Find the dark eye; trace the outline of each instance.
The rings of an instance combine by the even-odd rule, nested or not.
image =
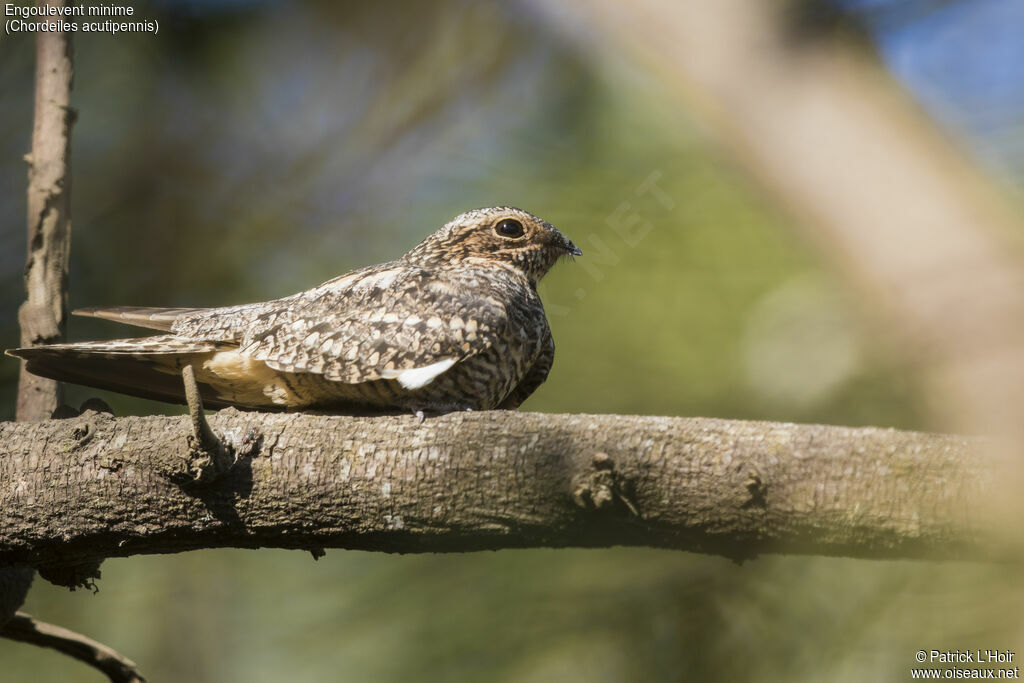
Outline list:
[[[522,237],[525,231],[523,226],[518,220],[512,219],[503,219],[495,225],[495,232],[500,236],[512,239]]]

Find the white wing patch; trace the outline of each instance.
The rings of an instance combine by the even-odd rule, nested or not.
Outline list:
[[[386,369],[381,372],[381,377],[388,379],[396,379],[404,389],[419,389],[429,384],[437,377],[455,365],[456,359],[445,359],[423,367],[407,369]]]

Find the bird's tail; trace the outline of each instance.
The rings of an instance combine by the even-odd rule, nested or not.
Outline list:
[[[191,315],[202,313],[210,309],[196,308],[166,308],[122,306],[112,306],[108,307],[92,307],[76,309],[72,313],[78,316],[99,318],[141,327],[165,331],[169,331],[176,320]]]
[[[200,362],[217,350],[218,344],[204,341],[186,341],[168,334],[150,337],[105,341],[57,344],[8,350],[6,354],[26,360],[26,370],[36,375],[62,381],[115,391],[143,398],[180,403],[185,403],[183,385],[180,372],[185,365]],[[199,384],[204,403],[215,408],[229,405],[218,399],[216,392],[204,384]]]

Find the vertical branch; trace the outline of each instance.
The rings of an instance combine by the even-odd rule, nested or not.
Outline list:
[[[22,345],[26,346],[63,340],[66,331],[68,258],[70,241],[70,134],[74,116],[70,106],[72,75],[71,38],[63,32],[37,32],[36,93],[31,155],[26,158],[29,164],[28,207],[28,250],[25,275],[27,298],[18,311]],[[28,374],[22,362],[17,400],[17,419],[24,422],[48,419],[62,400],[60,386],[57,382]],[[0,627],[7,623],[24,601],[35,574],[32,569],[25,567],[9,567],[0,570]],[[38,5],[64,6],[65,0],[37,1]]]
[[[69,104],[73,73],[71,36],[63,32],[38,32],[37,37],[36,90],[32,149],[28,158],[28,250],[25,275],[27,298],[18,311],[22,347],[64,340],[66,332],[68,261],[70,245],[70,136],[75,115]],[[60,383],[28,374],[23,366],[20,374],[17,407],[17,420],[46,420],[62,401]],[[63,7],[67,0],[37,0],[37,5]]]
[[[70,142],[75,113],[70,104],[73,70],[71,35],[64,32],[36,32],[36,87],[32,149],[28,157],[28,250],[25,275],[27,298],[18,311],[22,346],[59,342],[66,337],[67,299],[70,243],[70,197],[71,193]],[[2,567],[0,571],[0,637],[55,649],[93,666],[115,682],[144,683],[133,662],[102,644],[57,626],[40,622],[17,610],[23,602],[36,572],[27,567]],[[19,421],[47,420],[63,400],[59,382],[27,374],[23,362],[20,374],[16,416]],[[65,7],[67,0],[36,0],[37,7]],[[90,571],[99,576],[97,563]]]

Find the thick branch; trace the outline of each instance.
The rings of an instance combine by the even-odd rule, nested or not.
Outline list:
[[[602,415],[551,415],[500,411],[445,415],[420,423],[408,416],[358,417],[248,413],[228,409],[211,418],[211,426],[234,452],[235,464],[212,484],[195,483],[189,472],[191,426],[187,417],[114,418],[93,411],[69,420],[0,425],[0,562],[45,567],[141,553],[169,553],[204,547],[358,548],[393,552],[462,551],[512,547],[640,545],[715,553],[741,558],[768,551],[884,558],[907,557],[972,558],[1005,556],[981,511],[995,471],[979,440],[891,430],[700,419]]]

